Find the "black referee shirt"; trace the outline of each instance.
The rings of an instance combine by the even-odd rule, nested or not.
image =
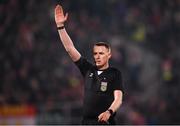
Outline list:
[[[114,99],[114,90],[119,90],[123,91],[122,81],[121,72],[118,70],[114,68],[110,67],[106,69],[99,75],[97,73],[98,70],[97,67],[92,64],[85,59],[86,58],[81,57],[75,64],[77,65],[81,72],[85,80],[85,84],[84,89],[85,87],[84,96],[84,100],[83,117],[86,118],[97,118],[99,115],[100,114],[108,109],[112,103]]]

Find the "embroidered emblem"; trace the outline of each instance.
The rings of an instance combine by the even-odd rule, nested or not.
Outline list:
[[[107,82],[101,82],[101,85],[100,90],[104,92],[107,90]]]
[[[93,75],[93,73],[90,73],[89,77],[92,77]]]

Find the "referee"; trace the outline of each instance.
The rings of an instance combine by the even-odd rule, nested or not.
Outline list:
[[[92,64],[88,61],[82,56],[81,55],[74,46],[74,45],[71,39],[65,29],[64,24],[64,23],[67,19],[68,15],[67,13],[64,15],[62,7],[58,4],[55,9],[55,20],[58,30],[59,35],[63,45],[73,61],[77,66],[81,72],[85,80],[84,93],[84,98],[83,117],[82,124],[116,124],[115,122],[115,118],[116,112],[122,103],[123,91],[121,72],[117,69],[109,66],[109,60],[111,56],[111,49],[109,45],[103,42],[99,42],[93,45],[93,53],[95,64],[95,65]]]

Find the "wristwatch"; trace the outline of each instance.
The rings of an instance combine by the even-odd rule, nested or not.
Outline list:
[[[107,110],[111,115],[112,116],[114,112],[113,111],[112,109],[109,109]]]

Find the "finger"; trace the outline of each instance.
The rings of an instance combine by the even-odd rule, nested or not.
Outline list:
[[[97,117],[100,118],[102,114],[101,114]]]
[[[57,16],[59,12],[59,6],[58,4],[55,8],[55,16]]]
[[[98,121],[102,120],[101,119],[101,117],[98,117]]]
[[[103,122],[101,121],[105,121],[106,117],[103,115],[102,115],[99,120],[99,121]]]
[[[55,10],[55,12],[58,12],[60,7],[60,5],[56,5]]]
[[[101,120],[104,121],[106,120],[106,117],[104,115]]]
[[[55,21],[57,21],[59,16],[60,18],[63,14],[64,17],[62,7],[59,5],[58,4],[55,8]]]
[[[102,122],[102,118],[99,118],[98,122]]]
[[[57,8],[61,5],[57,4],[56,7]]]
[[[106,114],[102,114],[104,115],[102,116],[101,121],[107,122],[108,118]]]
[[[56,21],[59,14],[58,13],[58,8],[55,8],[55,19]]]
[[[58,15],[63,15],[63,11],[62,7],[63,6],[57,5],[55,9],[55,14]]]
[[[62,6],[58,6],[59,10],[58,8],[59,13],[63,13],[63,11]]]
[[[58,12],[61,16],[62,15],[64,14],[63,11],[62,5],[61,7],[59,4],[58,9],[59,7]]]
[[[98,121],[101,121],[103,116],[102,115],[102,114],[98,116]]]

